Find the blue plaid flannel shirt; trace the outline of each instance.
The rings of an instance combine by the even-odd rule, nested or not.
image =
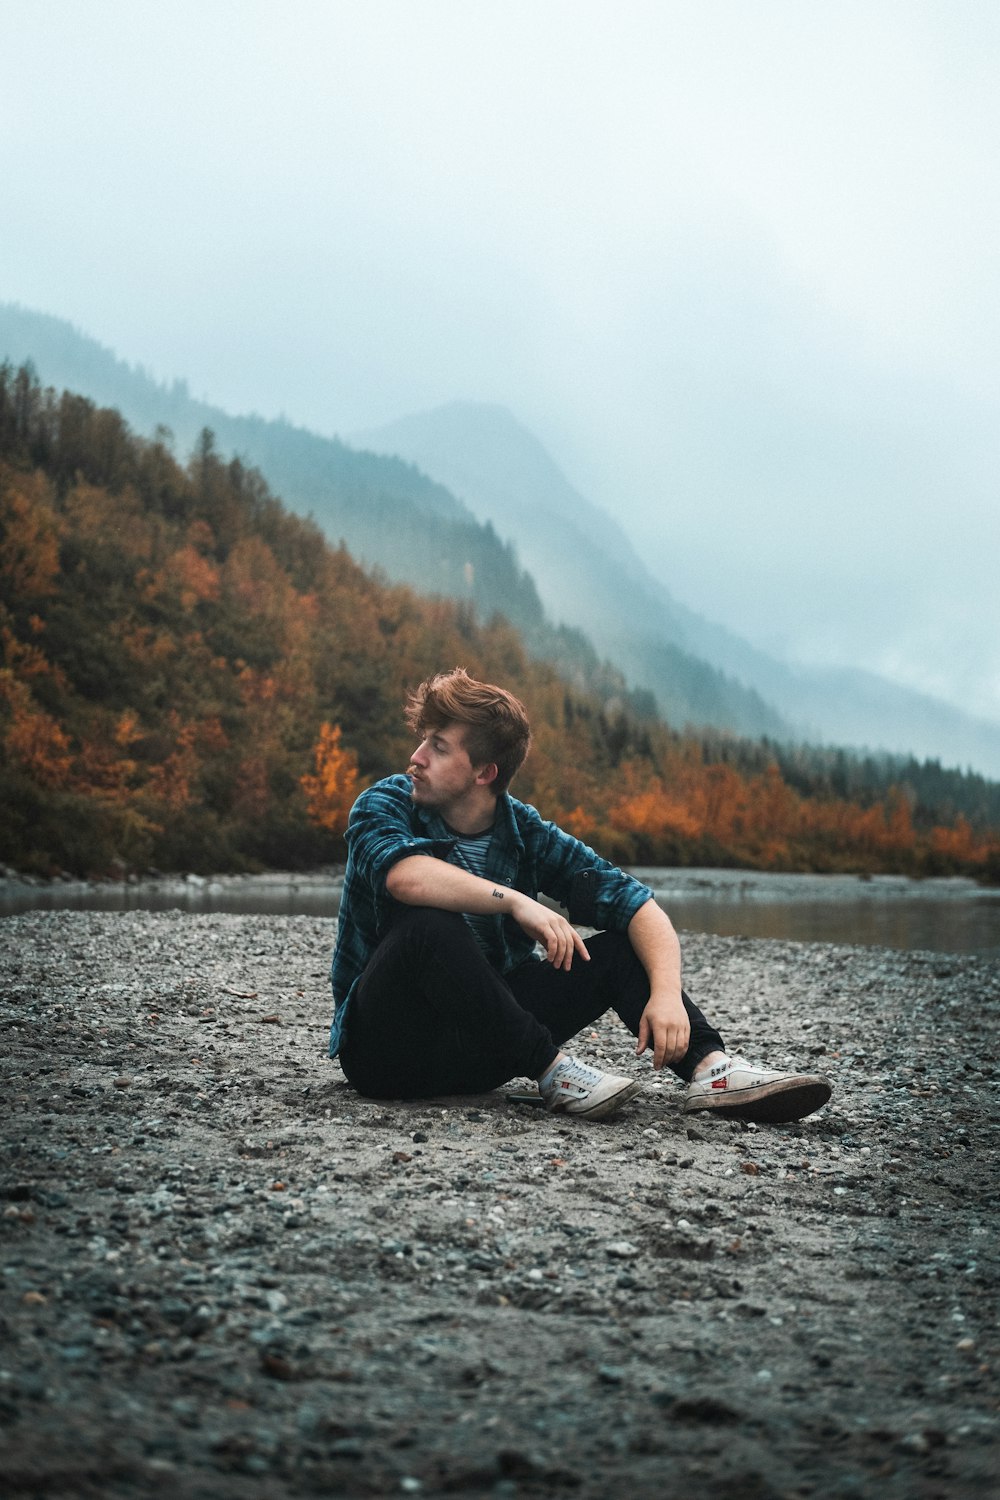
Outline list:
[[[394,862],[417,853],[447,859],[456,838],[437,813],[414,806],[409,777],[399,774],[383,779],[358,796],[347,826],[348,859],[331,971],[334,1005],[329,1055],[337,1056],[346,1011],[361,973],[400,906],[386,890],[386,877]],[[487,858],[487,878],[535,897],[542,892],[564,906],[574,924],[624,931],[637,911],[654,893],[646,886],[596,854],[590,847],[540,817],[536,810],[504,793],[498,799],[497,816]],[[497,915],[491,961],[501,975],[536,957],[534,942],[511,917]]]

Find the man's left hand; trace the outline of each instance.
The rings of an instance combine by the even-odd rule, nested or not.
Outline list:
[[[687,1052],[690,1040],[690,1022],[680,996],[652,994],[641,1016],[635,1055],[640,1055],[652,1045],[654,1069],[659,1071],[664,1064],[679,1061]]]

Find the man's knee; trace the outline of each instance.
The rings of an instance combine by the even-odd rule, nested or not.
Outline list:
[[[393,921],[390,933],[431,940],[448,942],[469,931],[462,914],[430,907],[408,906]]]
[[[596,933],[585,940],[587,948],[592,960],[597,960],[606,967],[609,972],[617,971],[629,975],[639,972],[645,976],[645,972],[626,933],[608,930]]]
[[[382,939],[378,950],[387,958],[392,954],[397,962],[400,958],[419,966],[423,959],[467,952],[471,949],[478,955],[482,953],[469,925],[461,914],[430,907],[409,906],[396,915],[389,930]]]

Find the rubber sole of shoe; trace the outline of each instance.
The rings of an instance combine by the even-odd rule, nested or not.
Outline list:
[[[624,1083],[618,1091],[606,1096],[588,1108],[583,1101],[581,1106],[573,1107],[571,1103],[557,1105],[551,1112],[555,1114],[565,1114],[574,1118],[591,1120],[605,1118],[612,1114],[641,1091],[642,1083],[636,1079]]]
[[[817,1077],[803,1077],[774,1081],[751,1088],[714,1095],[695,1096],[684,1103],[684,1113],[702,1112],[740,1120],[772,1124],[791,1123],[813,1113],[827,1103],[832,1093],[831,1085],[824,1079]]]

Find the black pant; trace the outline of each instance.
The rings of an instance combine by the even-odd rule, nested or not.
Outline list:
[[[590,963],[576,956],[569,972],[531,960],[502,978],[491,967],[462,915],[430,908],[407,907],[377,947],[359,981],[346,1016],[339,1057],[347,1079],[365,1096],[380,1098],[411,1098],[490,1091],[513,1077],[538,1077],[553,1061],[562,1043],[612,1007],[635,1036],[649,995],[648,978],[625,933],[601,932],[587,940]],[[687,1054],[670,1067],[682,1080],[689,1081],[698,1062],[711,1051],[724,1048],[721,1037],[685,993],[682,998],[692,1026]]]

